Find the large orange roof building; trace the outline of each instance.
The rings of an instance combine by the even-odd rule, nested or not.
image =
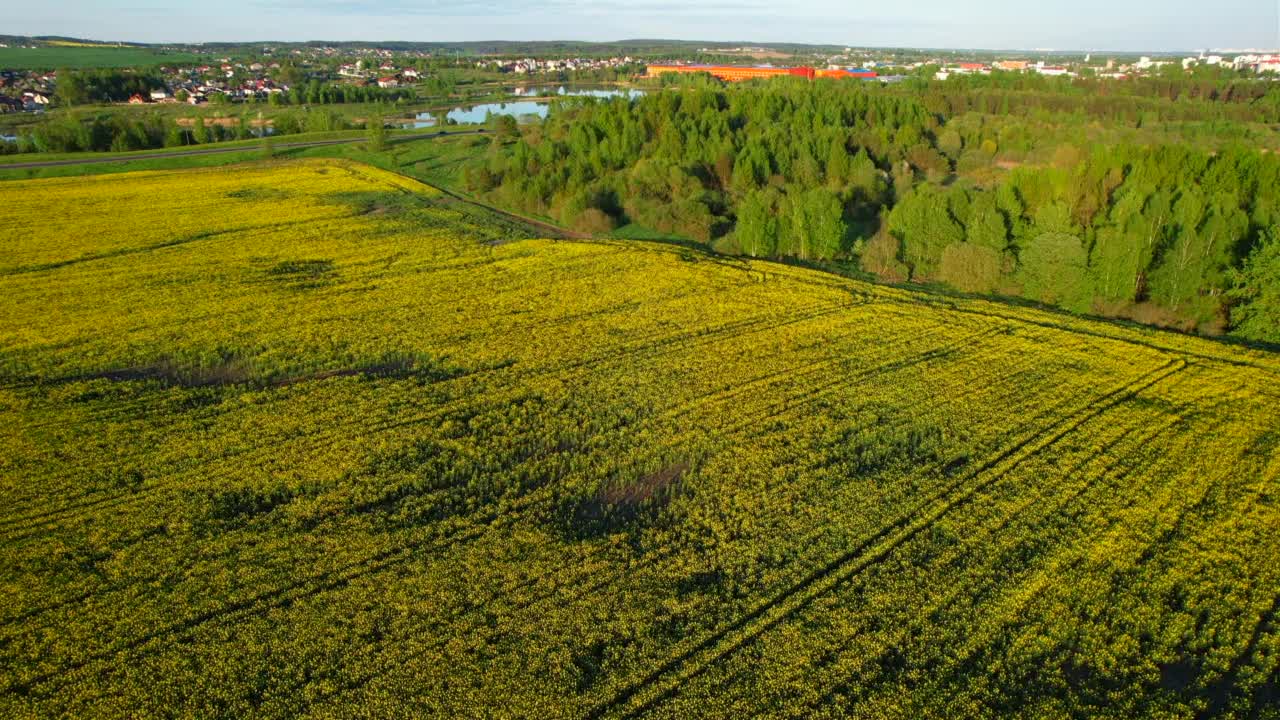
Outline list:
[[[816,77],[849,78],[876,78],[876,72],[859,69],[826,69],[816,70],[811,67],[750,67],[703,65],[647,65],[646,77],[655,77],[670,73],[692,74],[705,72],[724,81],[735,82],[753,79],[783,76],[797,76],[812,80]]]

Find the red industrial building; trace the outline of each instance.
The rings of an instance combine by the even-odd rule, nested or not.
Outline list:
[[[874,79],[878,77],[875,71],[858,68],[837,68],[833,69],[819,69],[815,71],[816,77],[821,78],[843,78]]]
[[[669,73],[708,73],[715,77],[728,82],[735,82],[753,79],[786,76],[802,77],[811,80],[818,78],[850,78],[871,79],[878,76],[874,71],[853,68],[823,69],[816,69],[812,67],[793,67],[789,68],[771,67],[752,67],[697,65],[648,65],[646,72],[646,77],[655,77]]]

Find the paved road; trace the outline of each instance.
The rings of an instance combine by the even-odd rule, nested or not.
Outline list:
[[[129,162],[134,161],[250,151],[254,150],[254,146],[239,146],[149,153],[118,157],[74,159],[16,163],[0,163],[0,170],[51,167],[74,165]],[[286,149],[328,146],[366,141],[364,136],[329,140],[278,143],[273,146],[280,150]],[[441,131],[421,134],[389,137],[388,142],[392,144],[447,136],[485,133],[483,129],[447,132]]]

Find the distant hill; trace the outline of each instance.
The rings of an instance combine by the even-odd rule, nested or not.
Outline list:
[[[34,45],[40,47],[101,47],[164,48],[185,47],[216,51],[226,51],[267,46],[278,47],[340,47],[356,49],[384,49],[403,52],[453,52],[484,55],[539,54],[561,53],[586,55],[628,53],[635,54],[685,53],[703,48],[716,49],[731,49],[745,46],[762,47],[793,53],[829,52],[843,49],[837,46],[794,43],[762,43],[758,41],[742,41],[726,42],[650,39],[629,39],[607,42],[591,42],[562,40],[540,41],[513,41],[501,40],[446,42],[317,40],[301,42],[286,42],[267,40],[231,42],[154,44],[118,41],[93,40],[63,36],[30,36],[0,35],[0,43],[12,45]]]
[[[98,48],[137,48],[146,47],[146,44],[120,41],[103,41],[63,36],[28,36],[0,35],[0,43],[11,45],[22,45],[42,47],[75,47]]]

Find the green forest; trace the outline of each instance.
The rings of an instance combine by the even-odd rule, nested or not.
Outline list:
[[[1216,77],[1170,76],[1123,82],[994,73],[939,82],[915,78],[897,85],[780,79],[725,86],[704,75],[664,81],[665,90],[632,99],[568,100],[556,104],[545,122],[519,127],[510,119],[497,123],[493,146],[464,173],[468,189],[503,205],[553,218],[583,232],[606,232],[627,224],[695,241],[725,253],[842,265],[891,281],[935,284],[963,292],[1021,298],[1063,309],[1254,341],[1280,342],[1280,143],[1280,90],[1274,83]]]

